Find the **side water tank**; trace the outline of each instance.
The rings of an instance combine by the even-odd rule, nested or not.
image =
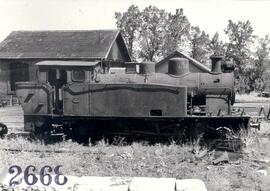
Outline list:
[[[182,75],[188,73],[189,73],[189,61],[187,59],[183,58],[173,58],[169,60],[168,65],[168,73],[174,75],[178,75],[176,76]]]
[[[141,63],[140,66],[140,74],[142,74],[155,73],[155,63],[153,62],[143,62],[145,63]]]

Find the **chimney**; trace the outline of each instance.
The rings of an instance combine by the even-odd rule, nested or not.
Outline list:
[[[224,56],[214,55],[210,57],[212,63],[212,67],[211,71],[214,73],[222,73],[221,67],[223,58],[223,57]]]

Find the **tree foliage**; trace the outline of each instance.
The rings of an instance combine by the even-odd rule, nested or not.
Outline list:
[[[270,67],[269,52],[270,54],[270,40],[268,35],[267,35],[263,38],[259,38],[258,40],[258,44],[256,48],[254,63],[254,68],[256,69],[254,73],[255,85],[255,87],[254,88],[259,91],[261,91],[265,89],[270,89],[270,83],[269,74],[264,72],[266,71],[266,69]]]
[[[192,57],[196,60],[204,64],[206,64],[209,57],[210,51],[209,46],[210,42],[209,35],[204,32],[206,31],[201,31],[199,27],[197,26],[193,27],[192,26],[191,33],[191,53],[191,57]]]
[[[166,56],[174,51],[178,49],[189,40],[190,24],[187,18],[184,14],[183,9],[176,9],[174,14],[167,12],[154,6],[147,6],[144,10],[140,11],[137,6],[131,5],[126,12],[120,13],[119,12],[115,13],[116,23],[118,28],[122,30],[123,35],[130,53],[132,54],[133,58],[144,60],[152,61],[156,61],[162,57]],[[135,44],[137,45],[137,53],[134,49]]]
[[[177,50],[181,49],[188,40],[190,36],[190,30],[191,26],[187,18],[184,14],[183,9],[176,9],[176,10],[175,14],[169,13],[168,16],[167,24],[165,34],[165,42],[163,48],[163,56],[166,56]]]
[[[134,44],[136,40],[136,34],[139,32],[141,24],[141,13],[138,7],[134,5],[131,5],[126,12],[122,13],[118,12],[115,13],[117,28],[121,29],[122,33],[123,36],[130,54],[134,59],[134,49],[133,51]]]
[[[258,45],[255,54],[255,60],[254,65],[255,63],[255,68],[257,68],[257,74],[256,78],[261,78],[266,67],[270,65],[269,59],[270,45],[270,40],[268,35],[267,34],[264,38],[260,38],[258,41]]]
[[[253,44],[256,39],[253,33],[253,28],[250,21],[236,21],[229,20],[224,32],[229,37],[226,43],[221,40],[218,31],[210,38],[208,34],[197,26],[192,26],[188,19],[184,14],[183,9],[176,9],[174,13],[167,12],[154,6],[149,6],[140,11],[137,6],[132,5],[124,13],[116,12],[115,16],[117,27],[122,30],[122,34],[126,42],[128,49],[134,60],[157,61],[173,52],[177,50],[187,52],[195,59],[204,64],[208,63],[210,55],[225,55],[227,60],[233,60],[235,64],[235,79],[236,89],[240,92],[247,92],[255,90],[261,91],[265,89],[270,89],[270,79],[269,74],[265,72],[267,68],[270,68],[269,53],[270,55],[270,41],[269,36],[257,39],[257,47]]]
[[[253,82],[255,81],[254,76],[254,68],[252,65],[251,51],[250,46],[252,42],[254,42],[253,28],[251,25],[250,21],[242,21],[234,22],[230,20],[229,19],[228,27],[224,30],[226,35],[227,34],[229,38],[229,42],[227,45],[227,49],[226,54],[227,58],[230,58],[234,60],[236,68],[235,72],[236,82],[236,86],[239,88],[237,89],[239,92],[243,92],[242,90],[248,91],[248,92],[252,90],[253,88]],[[237,84],[238,82],[241,84]]]
[[[243,74],[246,67],[246,66],[250,64],[249,59],[251,54],[250,45],[254,40],[253,29],[250,22],[248,21],[242,21],[234,22],[230,20],[229,21],[228,25],[225,30],[225,34],[227,34],[229,38],[229,42],[227,45],[227,50],[226,55],[228,58],[232,58],[235,62],[236,64],[236,68],[238,71],[236,74],[238,78],[238,76]]]
[[[155,61],[156,58],[162,54],[162,48],[164,40],[165,33],[165,29],[164,27],[166,24],[167,13],[162,9],[158,9],[157,7],[153,6],[149,6],[144,9],[141,14],[142,19],[141,26],[141,30],[139,36],[139,44],[141,49],[140,53],[140,57],[144,60],[151,61]]]
[[[215,55],[219,55],[221,56],[225,55],[226,49],[225,45],[221,39],[220,40],[219,34],[217,31],[213,36],[210,41],[209,46],[211,53],[211,54]]]

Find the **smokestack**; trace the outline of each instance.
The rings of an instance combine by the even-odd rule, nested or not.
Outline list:
[[[210,57],[212,63],[212,67],[211,71],[214,73],[222,73],[221,67],[223,58],[223,56],[214,55]]]

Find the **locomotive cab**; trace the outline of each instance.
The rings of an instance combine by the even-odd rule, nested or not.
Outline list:
[[[24,122],[26,131],[37,131],[37,129],[53,123],[51,119],[55,116],[64,116],[64,90],[66,86],[72,86],[72,84],[78,84],[89,83],[91,78],[94,78],[94,69],[98,66],[99,62],[92,62],[58,61],[43,61],[37,63],[36,66],[38,66],[38,72],[37,74],[38,80],[34,82],[20,82],[16,83],[16,93],[24,111]],[[78,108],[83,106],[79,105]]]
[[[68,84],[70,85],[74,83],[89,83],[91,78],[93,78],[94,74],[94,67],[100,62],[96,62],[62,61],[43,61],[36,64],[39,68],[39,72],[38,79],[39,82],[48,84],[52,89],[53,105],[52,114],[62,115],[64,110],[63,90]]]

